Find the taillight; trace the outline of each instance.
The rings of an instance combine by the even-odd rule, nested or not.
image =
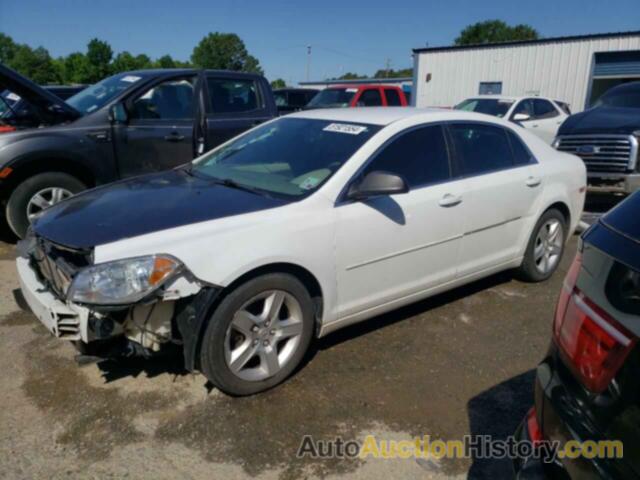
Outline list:
[[[15,131],[16,129],[15,127],[4,125],[0,125],[0,133],[6,133]]]
[[[596,393],[603,392],[607,387],[636,343],[637,338],[585,295],[576,285],[583,257],[578,253],[565,279],[556,310],[554,325],[554,338],[567,364],[585,387]]]
[[[543,439],[542,433],[537,420],[537,416],[535,407],[532,407],[528,412],[526,418],[526,423],[530,441],[532,442],[534,446],[540,443]]]

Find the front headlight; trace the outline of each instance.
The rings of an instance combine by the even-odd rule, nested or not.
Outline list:
[[[555,149],[557,149],[559,147],[560,143],[560,138],[556,137],[555,137],[554,141],[553,141],[551,146]]]
[[[134,303],[142,299],[164,284],[168,280],[181,270],[182,265],[178,260],[166,255],[153,255],[109,262],[89,267],[82,270],[75,276],[67,293],[68,299],[74,302],[98,305],[120,305]]]

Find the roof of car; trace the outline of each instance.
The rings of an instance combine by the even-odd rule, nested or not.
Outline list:
[[[513,96],[493,94],[486,95],[482,95],[472,96],[466,99],[493,99],[498,100],[511,101],[515,102],[523,99],[527,99],[531,98],[536,99],[536,98],[546,100],[554,100],[549,97],[545,97],[537,95],[517,96]]]
[[[359,123],[386,126],[396,121],[419,115],[424,115],[460,117],[462,112],[448,109],[430,108],[400,107],[362,107],[360,108],[329,108],[305,110],[288,115],[287,118],[303,118],[334,121]],[[463,112],[466,114],[470,114],[474,116],[479,115],[472,112]],[[481,118],[487,118],[483,114]]]

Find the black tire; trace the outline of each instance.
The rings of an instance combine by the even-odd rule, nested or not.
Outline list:
[[[314,304],[305,286],[293,275],[282,273],[274,273],[257,277],[240,285],[224,297],[211,316],[202,339],[200,355],[200,367],[202,372],[212,384],[225,393],[235,396],[246,396],[267,390],[283,382],[299,365],[308,349],[314,331]],[[225,348],[226,334],[235,313],[247,302],[254,297],[268,290],[282,290],[293,296],[300,304],[302,315],[302,331],[298,347],[284,366],[274,376],[261,380],[249,381],[236,376],[227,364],[225,357]]]
[[[6,216],[7,222],[12,231],[19,237],[23,238],[30,224],[27,213],[27,206],[36,193],[48,188],[63,188],[74,194],[86,189],[86,185],[76,178],[68,174],[57,172],[48,172],[38,174],[26,179],[15,188],[9,197],[6,208]]]
[[[561,262],[564,252],[568,233],[566,219],[560,211],[555,209],[549,209],[540,217],[533,230],[527,246],[522,264],[516,271],[516,276],[521,280],[529,282],[541,282],[546,280],[551,277]],[[536,265],[534,253],[539,232],[544,225],[551,220],[556,220],[560,222],[563,237],[562,238],[561,249],[558,260],[553,267],[546,273],[541,272]]]

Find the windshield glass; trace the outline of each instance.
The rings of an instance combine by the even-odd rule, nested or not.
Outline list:
[[[83,114],[87,114],[97,110],[103,107],[112,99],[125,90],[129,88],[134,84],[142,79],[142,77],[134,74],[122,73],[107,78],[87,88],[67,99],[67,103]]]
[[[319,92],[318,94],[311,99],[307,106],[310,107],[348,107],[356,92],[357,92],[357,88],[329,88]]]
[[[316,190],[340,168],[357,150],[382,127],[372,125],[294,118],[282,118],[245,134],[193,162],[191,172],[195,175],[222,181],[229,181],[265,192],[294,197],[302,197]]]
[[[5,90],[0,93],[0,117],[4,117],[5,114],[12,113],[11,107],[12,109],[22,98],[9,90]]]
[[[636,108],[640,108],[640,83],[632,85],[626,85],[621,88],[614,88],[606,93],[597,101],[595,106],[601,106],[601,105],[613,107]]]
[[[482,113],[498,117],[504,117],[512,106],[514,102],[510,100],[492,99],[468,99],[453,107],[458,110],[471,111],[479,113]]]

